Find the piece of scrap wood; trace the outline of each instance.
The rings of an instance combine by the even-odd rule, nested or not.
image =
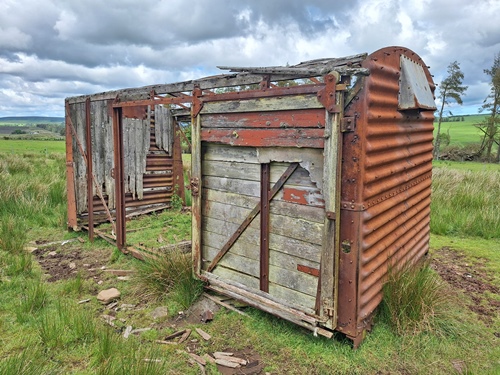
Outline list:
[[[224,357],[233,356],[234,353],[228,352],[214,352],[213,355],[216,359],[220,357]]]
[[[211,335],[207,333],[201,329],[200,328],[196,328],[196,332],[206,341],[210,340],[211,339]]]
[[[244,366],[248,363],[247,360],[238,357],[230,356],[220,356],[218,359],[227,361],[237,363]]]
[[[215,364],[215,358],[214,358],[208,354],[206,354],[208,353],[204,354],[203,358],[208,362]]]
[[[171,340],[179,336],[182,336],[186,331],[186,329],[180,331],[178,331],[165,337],[164,340],[166,341]]]
[[[209,293],[204,293],[204,296],[208,298],[218,304],[228,309],[236,312],[241,315],[248,317],[250,317],[249,315],[243,312],[228,304],[221,301],[217,298],[208,294]]]
[[[135,329],[131,331],[131,334],[135,334],[140,333],[151,330],[153,328],[148,327],[147,328],[143,328]]]
[[[131,326],[127,326],[125,330],[123,335],[126,340],[130,335],[133,329],[133,327]]]
[[[206,360],[204,358],[193,353],[188,353],[189,356],[195,361],[200,364],[204,366],[207,364]]]
[[[179,344],[187,340],[189,337],[192,331],[191,329],[186,329],[185,333],[181,336],[178,342]]]
[[[216,364],[226,367],[232,368],[236,368],[240,367],[240,364],[234,362],[230,362],[223,359],[217,359],[215,360]]]
[[[78,304],[82,304],[85,303],[90,302],[91,299],[86,299],[78,301]]]
[[[155,340],[155,343],[169,345],[177,345],[177,342],[173,341],[157,340]]]

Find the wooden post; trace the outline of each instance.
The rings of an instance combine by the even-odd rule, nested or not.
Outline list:
[[[202,179],[201,172],[201,117],[199,114],[192,117],[192,139],[191,182],[192,204],[192,246],[193,268],[195,275],[200,275],[201,271],[201,226],[202,222],[201,213],[201,207],[202,199],[201,195],[202,189],[201,183]]]
[[[337,314],[337,299],[338,269],[337,238],[339,219],[340,180],[339,165],[341,151],[341,147],[339,139],[340,129],[340,123],[343,116],[343,92],[339,94],[336,90],[336,84],[340,78],[338,73],[332,72],[326,76],[325,80],[330,80],[330,84],[333,84],[333,93],[325,92],[326,95],[334,94],[336,107],[341,111],[334,113],[327,111],[326,112],[324,159],[323,182],[323,195],[325,202],[325,215],[321,257],[320,270],[320,281],[317,305],[318,309],[317,313],[323,318],[327,320],[325,326],[331,329],[336,328]]]

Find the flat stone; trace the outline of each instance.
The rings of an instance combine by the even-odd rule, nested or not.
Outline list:
[[[56,256],[57,254],[57,252],[56,251],[52,251],[46,254],[49,256]]]
[[[157,319],[164,318],[168,316],[168,308],[165,306],[160,306],[162,307],[158,307],[150,313],[150,314],[153,319]]]
[[[115,288],[111,288],[102,291],[97,295],[97,299],[102,302],[102,303],[107,304],[113,300],[119,298],[121,294],[120,291]]]
[[[72,261],[69,265],[70,270],[71,269],[75,269],[76,268],[76,264],[73,262]]]

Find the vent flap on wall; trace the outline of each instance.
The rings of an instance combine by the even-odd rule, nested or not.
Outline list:
[[[436,111],[436,106],[433,94],[422,66],[403,55],[401,55],[400,64],[401,68],[400,89],[398,100],[398,110],[408,110],[431,111]]]

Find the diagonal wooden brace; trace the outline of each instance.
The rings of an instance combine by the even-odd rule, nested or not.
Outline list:
[[[240,236],[251,223],[255,217],[259,214],[261,210],[261,206],[260,201],[254,208],[247,216],[243,222],[233,234],[219,252],[214,258],[208,267],[206,271],[211,272],[215,268],[220,260],[230,249]],[[273,187],[270,192],[268,201],[270,202],[297,168],[300,163],[292,163],[283,174]]]

